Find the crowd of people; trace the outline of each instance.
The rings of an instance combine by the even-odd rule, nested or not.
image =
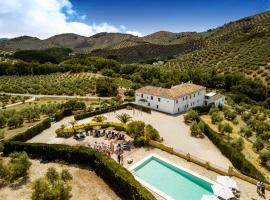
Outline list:
[[[113,141],[112,142],[111,141],[109,145],[104,143],[105,142],[98,143],[96,140],[94,144],[92,147],[89,143],[90,148],[91,147],[97,151],[102,152],[109,156],[110,157],[111,157],[115,150],[115,145]]]
[[[123,156],[124,152],[123,145],[119,144],[117,144],[115,148],[115,142],[110,142],[110,144],[109,145],[104,143],[105,142],[99,142],[95,141],[94,145],[87,145],[89,146],[97,151],[105,153],[107,156],[111,157],[113,154],[114,152],[117,156],[117,160],[119,164],[123,165],[124,163],[124,158]]]

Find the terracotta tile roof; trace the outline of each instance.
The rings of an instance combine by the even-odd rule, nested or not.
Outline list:
[[[140,88],[135,91],[138,93],[142,93],[155,96],[162,97],[170,99],[176,99],[183,96],[192,94],[201,90],[205,89],[205,87],[198,85],[190,83],[183,83],[185,84],[176,85],[169,89],[159,87],[147,86]]]
[[[223,95],[219,94],[215,94],[215,95],[210,97],[211,100],[215,100],[214,101],[224,97]]]

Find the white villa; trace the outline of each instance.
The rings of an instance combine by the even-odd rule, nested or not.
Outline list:
[[[193,107],[200,106],[211,103],[213,103],[217,106],[224,104],[225,97],[214,92],[206,94],[206,87],[190,83],[182,83],[182,84],[174,86],[168,89],[159,87],[147,86],[140,88],[135,91],[135,102],[140,105],[156,110],[167,113],[172,114],[183,112]]]

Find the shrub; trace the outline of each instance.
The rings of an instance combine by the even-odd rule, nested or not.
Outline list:
[[[121,122],[125,124],[130,121],[131,121],[132,118],[129,114],[123,113],[116,116],[116,118]]]
[[[4,139],[5,135],[5,131],[4,130],[0,130],[0,140]]]
[[[260,152],[260,159],[263,165],[267,167],[267,169],[269,169],[270,171],[270,161],[269,163],[270,159],[270,150],[265,150],[267,149],[263,150]]]
[[[232,133],[232,129],[233,130],[229,123],[221,123],[218,125],[218,129],[222,134],[226,134],[227,132],[227,134]]]
[[[107,118],[105,116],[101,115],[97,115],[93,117],[92,121],[99,122],[104,122]]]
[[[12,183],[16,180],[27,175],[27,173],[31,165],[31,163],[29,160],[28,156],[25,152],[17,153],[19,152],[16,152],[12,153],[8,156],[11,158],[7,164],[3,164],[5,163],[2,161],[0,163],[0,180],[1,180],[0,184],[5,184]]]
[[[212,115],[214,113],[218,113],[219,111],[219,110],[216,106],[212,106],[208,113],[210,115]]]
[[[243,154],[239,151],[234,148],[228,143],[224,141],[220,134],[211,129],[208,125],[203,122],[205,125],[205,135],[219,148],[223,155],[225,155],[232,163],[234,167],[244,174],[262,181],[267,182],[267,181],[261,172],[257,170],[255,166],[247,160]]]
[[[224,112],[224,116],[226,119],[231,121],[236,120],[234,119],[238,116],[235,114],[236,113],[228,109],[227,108]]]
[[[20,151],[24,150],[30,155],[37,158],[43,157],[45,159],[54,161],[58,159],[73,164],[77,164],[86,165],[91,168],[117,193],[124,199],[137,200],[155,200],[154,196],[138,182],[135,179],[131,173],[126,169],[117,163],[111,158],[101,153],[89,148],[80,146],[78,147],[66,145],[54,144],[29,143],[15,142],[7,142],[5,144],[4,153],[7,154],[14,151]]]
[[[59,180],[60,176],[58,172],[57,172],[55,168],[51,167],[49,168],[48,169],[46,175],[46,177],[50,183],[53,183]]]
[[[160,140],[160,136],[158,131],[151,125],[150,124],[146,126],[145,129],[145,134],[152,140],[158,141]]]
[[[127,129],[128,133],[133,137],[136,138],[134,137],[144,136],[144,133],[145,123],[141,121],[134,121],[129,123],[128,122]]]
[[[67,181],[73,180],[72,179],[73,177],[72,176],[67,169],[63,169],[60,175],[62,180],[66,182]]]
[[[134,146],[137,147],[141,147],[149,144],[149,139],[145,136],[136,136],[134,139]]]
[[[184,114],[184,119],[186,123],[189,123],[193,121],[198,121],[199,117],[199,114],[195,111],[191,109],[190,110],[189,109],[185,115]]]
[[[201,130],[196,121],[193,121],[190,126],[191,136],[196,137],[202,137],[203,135]]]
[[[0,114],[0,128],[2,128],[6,125],[7,121],[6,117],[2,114]]]
[[[35,181],[32,187],[33,191],[31,198],[33,200],[37,200],[56,199],[67,200],[70,198],[71,186],[68,181],[69,181],[73,178],[72,177],[67,170],[62,170],[61,174],[58,173],[55,168],[49,168],[47,171],[46,176]],[[62,176],[63,172],[69,175],[68,179],[64,178],[63,180]]]
[[[116,96],[118,93],[118,86],[111,80],[113,79],[105,78],[99,78],[98,80],[97,78],[96,85],[96,93],[100,96],[106,97],[109,96]]]
[[[264,144],[263,141],[259,138],[258,137],[254,143],[253,142],[253,147],[257,153],[258,152],[260,151],[264,148]]]
[[[243,130],[244,136],[244,137],[249,138],[251,137],[253,133],[252,132],[249,128],[247,128]]]
[[[118,131],[127,131],[127,126],[124,124],[113,122],[90,122],[85,124],[79,125],[80,130],[83,125],[84,130],[85,129],[91,129],[95,126],[101,126],[103,128],[107,128],[111,126],[116,127],[114,128]],[[55,131],[56,135],[59,137],[66,137],[64,138],[70,137],[74,135],[74,131],[78,130],[77,129],[77,127],[75,125],[74,128],[60,128]]]
[[[242,151],[244,146],[244,140],[240,137],[236,139],[231,143],[232,147],[236,148],[237,150]]]
[[[13,128],[17,128],[21,126],[22,126],[22,125],[24,121],[24,120],[23,116],[17,113],[10,118],[9,119],[7,122],[8,127]]]
[[[8,140],[12,141],[20,141],[24,142],[32,138],[51,126],[51,123],[49,118],[45,118],[44,120],[30,128],[25,131],[14,136],[14,137]]]
[[[216,124],[222,121],[223,119],[221,115],[219,113],[215,112],[211,115],[211,122],[214,124]]]

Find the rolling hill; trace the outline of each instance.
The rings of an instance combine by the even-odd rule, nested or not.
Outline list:
[[[215,66],[224,71],[238,68],[244,71],[250,69],[247,73],[256,78],[257,76],[250,70],[254,70],[256,65],[259,72],[261,67],[268,67],[269,59],[270,55],[268,49],[270,29],[270,11],[227,23],[222,26],[199,33],[195,32],[190,32],[174,33],[165,31],[161,31],[142,37],[136,37],[130,34],[114,33],[101,33],[88,37],[68,33],[54,36],[44,40],[32,37],[26,36],[0,41],[0,50],[44,49],[54,47],[63,47],[72,49],[75,53],[86,54],[93,56],[98,56],[115,59],[123,63],[152,63],[157,60],[168,61],[166,67],[178,68]],[[260,72],[266,78],[268,76]],[[255,52],[263,52],[261,54]]]

